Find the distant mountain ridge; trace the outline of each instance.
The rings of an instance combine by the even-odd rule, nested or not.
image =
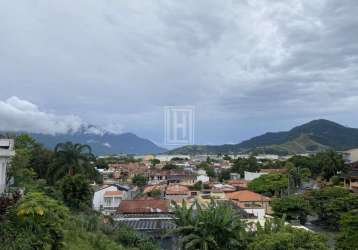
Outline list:
[[[68,131],[68,133],[51,135],[50,134],[34,133],[28,133],[34,138],[48,148],[53,149],[57,143],[69,141],[76,143],[86,144],[90,145],[94,154],[99,155],[118,154],[122,153],[127,154],[155,154],[165,152],[166,149],[159,147],[150,140],[139,137],[132,133],[115,134],[93,125],[83,125],[78,131]]]
[[[328,149],[343,150],[358,147],[358,129],[346,127],[331,121],[323,119],[315,120],[294,128],[288,131],[278,132],[269,132],[259,136],[254,137],[237,144],[212,146],[206,145],[195,145],[182,147],[169,151],[169,153],[192,154],[202,154],[211,153],[216,154],[220,153],[225,154],[229,153],[254,152],[284,154],[294,154],[312,152],[316,152]]]

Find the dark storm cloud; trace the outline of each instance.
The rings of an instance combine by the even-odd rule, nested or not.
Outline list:
[[[200,139],[221,142],[237,140],[247,135],[231,139],[234,129],[232,125],[244,120],[246,125],[240,127],[243,134],[259,120],[264,118],[270,130],[270,121],[281,119],[284,127],[292,123],[293,115],[301,121],[319,117],[326,117],[354,123],[358,121],[353,118],[358,101],[358,2],[354,0],[306,0],[258,1],[251,0],[221,1],[216,0],[180,1],[140,1],[108,0],[49,1],[37,0],[26,2],[14,0],[0,2],[0,101],[15,96],[35,104],[46,110],[50,110],[49,114],[60,113],[119,130],[129,130],[152,136],[156,140],[161,140],[162,110],[165,105],[195,105],[200,128],[206,136],[213,127],[213,117],[221,121],[219,126],[227,130],[227,135],[220,138]]]

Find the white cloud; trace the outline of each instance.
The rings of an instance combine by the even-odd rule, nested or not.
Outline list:
[[[14,132],[23,131],[37,133],[44,133],[48,134],[65,133],[69,131],[77,131],[83,123],[79,117],[72,115],[58,115],[42,111],[34,104],[26,100],[20,99],[19,97],[13,96],[4,101],[0,101],[0,131],[10,131]]]

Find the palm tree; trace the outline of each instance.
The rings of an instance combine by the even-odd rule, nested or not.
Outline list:
[[[88,170],[89,164],[90,161],[95,159],[95,157],[92,153],[91,147],[88,145],[80,144],[78,143],[74,144],[71,142],[67,142],[65,143],[61,143],[57,144],[54,150],[55,154],[55,162],[54,166],[50,169],[53,177],[64,176],[66,173],[71,176],[75,175],[77,173],[87,173],[84,171]]]
[[[245,235],[244,226],[239,217],[231,207],[226,204],[219,203],[212,201],[209,205],[201,206],[195,203],[188,208],[184,202],[182,206],[175,206],[176,222],[177,227],[172,233],[180,238],[180,245],[185,249],[199,249],[203,250],[220,249],[240,249],[245,243]]]

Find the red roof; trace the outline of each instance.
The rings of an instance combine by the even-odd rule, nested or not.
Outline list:
[[[176,184],[174,185],[169,185],[166,190],[166,194],[169,195],[187,195],[189,191],[188,187],[181,185]]]
[[[112,196],[122,196],[123,194],[123,192],[121,191],[106,191],[104,194],[105,197]]]
[[[226,195],[229,199],[234,200],[241,202],[248,202],[253,201],[251,202],[258,201],[268,201],[272,200],[270,198],[248,190],[242,190],[244,191],[239,191],[231,193],[226,194]]]
[[[169,204],[170,204],[168,200],[152,199],[150,200],[125,200],[120,203],[118,210],[119,213],[126,214],[147,213],[167,213],[168,211]]]

